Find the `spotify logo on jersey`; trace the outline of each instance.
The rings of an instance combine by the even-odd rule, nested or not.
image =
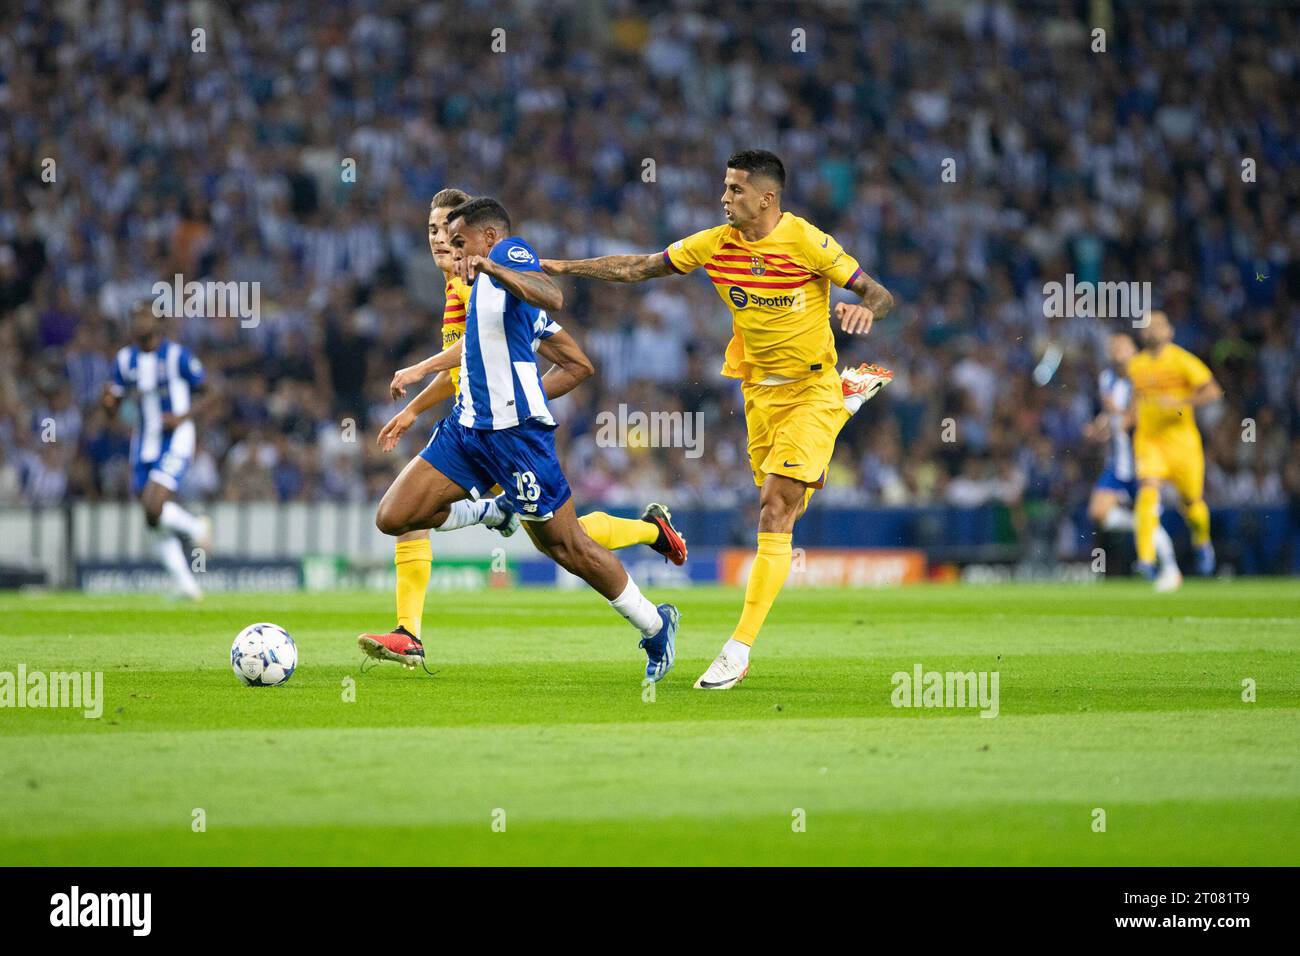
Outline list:
[[[791,308],[796,307],[796,297],[792,295],[768,296],[756,294],[750,295],[743,289],[737,286],[733,286],[728,289],[728,298],[738,310],[749,306],[755,308]]]

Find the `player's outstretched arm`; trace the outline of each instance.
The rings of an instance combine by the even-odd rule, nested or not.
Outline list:
[[[555,399],[567,393],[594,373],[594,366],[589,358],[568,332],[559,331],[539,343],[537,351],[539,356],[553,363],[553,367],[544,374],[541,381],[547,399]]]
[[[406,432],[423,412],[437,403],[451,397],[456,393],[448,371],[441,371],[428,386],[427,386],[387,423],[383,426],[378,435],[377,442],[385,452],[392,451]]]
[[[859,271],[847,288],[861,297],[861,303],[838,303],[835,308],[835,314],[840,320],[843,331],[852,334],[868,334],[875,319],[882,317],[892,309],[894,302],[892,294],[864,272]]]
[[[565,275],[609,281],[630,283],[670,275],[673,271],[660,252],[647,255],[617,255],[578,260],[563,260],[541,259],[541,265],[544,271],[551,275]]]
[[[414,365],[398,370],[390,383],[390,394],[393,399],[405,396],[407,386],[417,383],[431,374],[444,372],[460,365],[463,341],[458,339],[452,346]]]
[[[448,371],[442,370],[436,376],[417,396],[408,403],[407,408],[417,417],[439,402],[452,398],[455,394],[455,386]]]

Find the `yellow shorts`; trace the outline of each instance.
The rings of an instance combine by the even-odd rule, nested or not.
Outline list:
[[[1191,438],[1180,436],[1176,438],[1134,436],[1134,452],[1138,481],[1158,481],[1171,483],[1185,502],[1199,501],[1203,494],[1205,463],[1202,445],[1198,434]]]
[[[748,451],[756,485],[761,486],[768,474],[784,475],[818,489],[823,485],[838,433],[850,416],[844,405],[840,376],[833,367],[787,385],[760,385],[747,383],[743,386],[744,406],[748,435]]]

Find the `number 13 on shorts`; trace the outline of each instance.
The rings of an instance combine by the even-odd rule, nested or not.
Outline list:
[[[542,489],[537,482],[535,474],[531,471],[514,471],[513,475],[517,485],[518,499],[522,502],[535,502],[540,498]],[[525,510],[535,510],[535,505],[530,509],[525,504]]]

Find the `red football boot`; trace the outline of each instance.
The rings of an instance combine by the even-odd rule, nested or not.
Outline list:
[[[420,640],[399,625],[394,631],[382,634],[360,634],[357,640],[361,650],[376,660],[397,662],[410,669],[425,662],[425,651]]]
[[[663,504],[651,503],[644,510],[641,519],[655,526],[659,531],[658,539],[649,546],[656,552],[664,556],[674,564],[680,566],[686,562],[688,553],[685,540],[671,524],[671,514]]]

